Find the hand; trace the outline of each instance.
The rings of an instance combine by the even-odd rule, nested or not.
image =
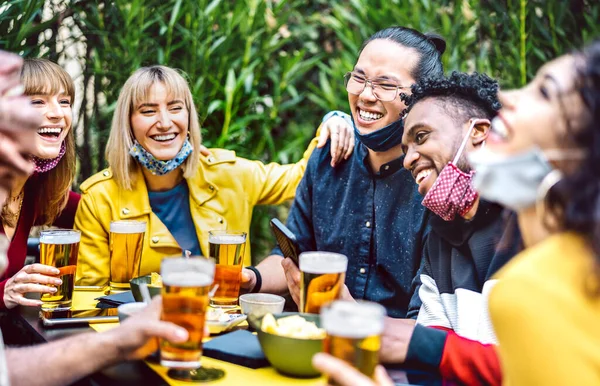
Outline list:
[[[286,279],[288,285],[288,289],[294,301],[299,308],[300,304],[300,271],[291,258],[287,258],[283,259],[281,263],[285,273]]]
[[[394,384],[383,367],[379,364],[375,370],[375,379],[373,380],[361,373],[356,369],[345,362],[328,354],[322,353],[318,353],[313,356],[312,363],[315,368],[335,382],[340,386],[393,386]]]
[[[39,264],[25,265],[21,270],[8,280],[5,286],[3,299],[7,308],[13,308],[18,305],[27,306],[38,306],[42,304],[41,300],[29,299],[25,298],[24,294],[33,292],[42,293],[53,293],[58,290],[54,287],[49,286],[62,284],[62,280],[57,277],[60,273],[58,269],[50,266]]]
[[[209,151],[210,150],[203,145],[200,145],[199,150],[201,155],[207,157],[211,155],[213,154]]]
[[[331,166],[334,167],[343,160],[347,160],[353,152],[355,144],[355,140],[354,129],[342,118],[338,116],[334,116],[325,121],[321,126],[321,132],[317,144],[317,148],[323,147],[326,143],[328,138],[331,137],[331,146],[330,150],[332,159]]]
[[[8,136],[4,135],[0,128],[0,206],[3,206],[16,180],[29,176],[33,171],[35,165],[23,155],[26,146],[22,146],[21,140],[16,141]]]
[[[248,292],[252,291],[252,290],[256,284],[256,274],[251,270],[244,268],[243,267],[242,273],[241,284],[241,288]]]
[[[182,343],[188,340],[188,333],[186,329],[178,326],[170,322],[160,321],[162,306],[162,298],[158,295],[145,309],[130,316],[118,327],[103,333],[106,339],[107,345],[115,346],[118,351],[118,356],[120,360],[132,360],[144,358],[158,349],[158,338],[162,338],[174,343]]]
[[[385,363],[403,363],[406,359],[409,345],[415,326],[416,321],[412,319],[399,319],[387,317],[385,321],[385,325],[381,340],[382,344],[380,352],[380,360]]]

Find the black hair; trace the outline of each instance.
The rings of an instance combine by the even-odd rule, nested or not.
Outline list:
[[[498,97],[498,82],[485,74],[477,73],[470,74],[458,72],[453,72],[449,77],[427,78],[420,81],[413,85],[411,95],[401,95],[407,106],[405,114],[409,112],[412,107],[421,100],[432,97],[436,98],[449,107],[449,111],[457,122],[462,123],[473,117],[492,119],[497,113],[501,106]]]
[[[581,51],[574,53],[576,81],[575,91],[579,93],[585,107],[584,115],[578,125],[568,124],[567,134],[570,142],[577,149],[583,150],[583,158],[578,164],[574,171],[565,174],[561,180],[548,190],[545,201],[559,228],[564,231],[573,231],[583,236],[595,256],[595,276],[600,279],[600,123],[600,40],[596,40]],[[596,285],[591,289],[595,294],[600,294],[600,285]],[[566,122],[570,121],[564,110],[567,106],[563,105],[563,115]]]
[[[446,48],[446,43],[443,37],[439,35],[431,33],[424,34],[412,28],[398,26],[394,26],[376,32],[364,41],[359,51],[359,55],[368,44],[376,39],[389,40],[405,47],[415,49],[420,55],[419,59],[411,74],[416,81],[428,77],[443,76],[443,66],[441,60],[441,56],[444,52]]]

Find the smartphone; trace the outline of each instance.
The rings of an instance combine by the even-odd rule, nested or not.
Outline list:
[[[299,249],[296,237],[282,222],[275,218],[272,218],[270,222],[271,227],[277,241],[277,242],[285,257],[290,257],[294,262],[299,267],[299,259],[300,249]]]
[[[48,311],[40,311],[40,319],[45,327],[56,327],[80,325],[87,325],[95,323],[109,323],[118,322],[118,313],[117,308],[111,308],[103,309],[93,308],[95,309],[79,310],[71,310],[50,312]]]

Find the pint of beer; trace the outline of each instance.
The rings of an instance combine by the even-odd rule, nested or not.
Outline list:
[[[205,317],[209,301],[209,292],[213,282],[215,270],[214,260],[201,257],[179,258],[164,258],[161,265],[161,273],[163,281],[162,294],[162,320],[171,322],[185,328],[189,335],[188,341],[183,343],[172,343],[166,340],[161,340],[161,365],[172,368],[187,369],[195,369],[200,367],[200,359],[202,355],[202,342],[204,331]]]
[[[237,307],[241,281],[241,274],[245,249],[246,236],[246,232],[224,231],[209,231],[209,256],[216,260],[215,283],[218,287],[214,296],[211,300],[211,305],[215,307]]]
[[[345,281],[345,275],[347,268],[348,260],[346,256],[341,254],[328,252],[305,252],[300,254],[299,259],[299,266],[301,273],[300,312],[318,314],[323,306],[339,298],[342,289]]]
[[[110,261],[111,271],[110,286],[113,288],[121,288],[125,289],[129,288],[129,280],[140,275],[139,274],[142,252],[143,240],[146,228],[146,222],[142,221],[121,221],[112,221],[110,224]]]
[[[56,286],[57,292],[49,294],[43,294],[41,298],[42,302],[42,310],[47,311],[63,311],[71,308],[78,253],[79,245],[81,235],[80,231],[63,229],[54,229],[50,230],[42,231],[40,237],[40,263],[46,265],[58,268],[60,272],[58,276],[62,281],[62,285]]]
[[[363,301],[356,302],[346,301],[335,301],[321,310],[321,324],[327,333],[323,351],[345,361],[367,376],[373,378],[376,367],[379,361],[379,351],[381,344],[381,334],[383,330],[386,311],[384,307],[376,303]]]

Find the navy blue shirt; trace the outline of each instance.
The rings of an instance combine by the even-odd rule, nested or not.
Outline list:
[[[305,174],[296,191],[296,196],[287,221],[287,226],[296,236],[301,251],[325,251],[338,252],[348,256],[349,262],[345,282],[354,298],[375,301],[385,306],[390,317],[416,317],[420,304],[417,287],[420,283],[417,275],[422,259],[423,243],[427,226],[427,212],[421,204],[422,198],[410,173],[402,167],[403,157],[382,166],[378,173],[372,173],[367,161],[368,149],[358,141],[355,150],[349,160],[331,168],[330,144],[320,149],[315,149],[309,160]],[[272,253],[282,255],[281,251],[276,248]],[[408,315],[409,303],[413,313]]]
[[[191,216],[189,197],[189,188],[185,179],[171,190],[159,192],[148,192],[150,203],[152,210],[165,225],[174,237],[184,252],[186,250],[191,251],[192,255],[201,255],[200,243],[197,236],[196,229]]]

